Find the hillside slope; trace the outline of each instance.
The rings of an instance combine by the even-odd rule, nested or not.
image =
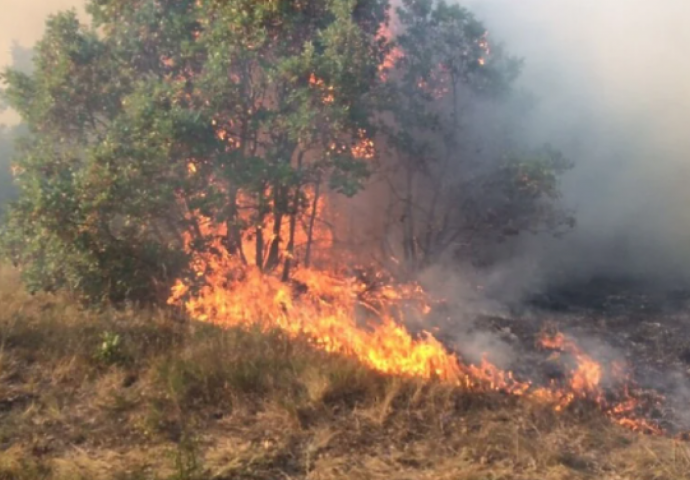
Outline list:
[[[349,360],[328,355],[310,348],[306,341],[287,340],[278,333],[267,334],[234,330],[222,331],[208,325],[188,323],[168,313],[137,310],[85,312],[63,297],[25,294],[13,272],[4,269],[0,279],[0,451],[0,479],[129,479],[411,479],[690,479],[690,449],[683,443],[667,438],[644,437],[610,425],[604,417],[584,404],[563,415],[524,400],[498,395],[482,396],[441,385],[383,377]]]

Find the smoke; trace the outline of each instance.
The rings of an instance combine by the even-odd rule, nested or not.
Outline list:
[[[46,2],[39,0],[0,0],[0,54],[0,71],[10,67],[21,71],[28,72],[32,69],[32,57],[34,44],[41,39],[45,29],[45,23],[49,15],[71,8],[75,8],[82,13],[84,0],[53,0]],[[25,132],[25,127],[18,124],[20,120],[18,114],[4,105],[0,101],[0,214],[6,203],[14,197],[16,193],[10,171],[10,165],[13,149],[13,144],[16,138]]]
[[[686,182],[690,177],[690,136],[685,133],[690,115],[690,60],[683,48],[690,43],[690,31],[684,26],[690,12],[690,3],[680,0],[607,0],[466,0],[462,2],[487,24],[493,39],[503,41],[509,50],[527,61],[520,83],[538,98],[537,109],[525,119],[524,134],[532,143],[551,142],[576,162],[576,168],[565,177],[564,202],[575,209],[579,226],[565,240],[533,239],[524,242],[521,259],[501,268],[505,271],[522,270],[537,263],[544,278],[579,275],[587,277],[603,273],[632,274],[671,280],[686,277],[690,269],[690,209],[686,209],[690,195]],[[83,9],[84,0],[21,1],[0,0],[0,69],[13,64],[18,49],[31,47],[41,38],[47,15],[69,8]],[[12,111],[0,112],[0,123],[13,123],[18,120]]]
[[[0,44],[0,71],[16,63],[18,50],[30,48],[41,38],[45,29],[45,22],[49,15],[68,9],[77,8],[80,13],[83,9],[84,0],[51,0],[47,2],[43,0],[0,0]],[[19,121],[17,113],[8,110],[4,112],[0,111],[0,124],[15,123]],[[22,62],[18,67],[26,67]]]
[[[503,41],[511,52],[526,59],[525,69],[520,83],[538,97],[537,109],[526,119],[525,132],[534,142],[550,141],[576,162],[576,167],[564,180],[564,201],[575,209],[578,223],[575,231],[563,240],[540,239],[524,242],[524,262],[536,262],[546,279],[585,277],[607,274],[640,276],[657,281],[686,279],[690,270],[690,190],[687,185],[690,174],[690,136],[686,132],[690,114],[690,60],[684,49],[690,42],[686,21],[690,14],[690,3],[678,0],[607,0],[468,0],[465,4],[487,24],[493,39]]]
[[[0,219],[4,214],[4,208],[9,201],[15,198],[17,191],[13,182],[13,177],[11,171],[11,163],[14,151],[14,144],[17,138],[26,133],[26,127],[22,124],[15,124],[11,121],[9,126],[0,123]],[[29,48],[25,48],[14,41],[10,52],[12,68],[25,72],[30,72],[32,68],[32,57],[33,51]],[[7,110],[7,106],[0,101],[0,117]]]

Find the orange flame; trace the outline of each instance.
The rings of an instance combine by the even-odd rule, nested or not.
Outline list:
[[[639,403],[626,386],[618,402],[608,402],[601,385],[604,367],[579,349],[577,344],[560,333],[542,337],[539,343],[544,348],[573,355],[577,361],[566,386],[552,385],[536,388],[530,381],[518,381],[511,372],[500,369],[485,359],[478,365],[467,365],[427,331],[416,339],[400,322],[412,314],[422,318],[431,310],[432,301],[418,284],[383,283],[385,275],[377,272],[375,280],[382,283],[371,289],[372,282],[365,282],[334,262],[330,269],[296,267],[289,282],[283,282],[274,274],[261,272],[257,267],[244,265],[234,256],[228,254],[221,243],[226,230],[197,213],[197,220],[204,233],[214,238],[210,250],[200,253],[191,251],[191,234],[186,236],[187,246],[193,254],[193,278],[177,280],[168,303],[182,305],[192,318],[226,327],[258,327],[264,330],[279,329],[292,338],[309,338],[316,347],[331,353],[354,357],[367,366],[384,374],[435,379],[475,391],[500,391],[531,398],[552,405],[556,411],[562,411],[578,399],[587,399],[596,403],[616,422],[628,428],[658,434],[663,431],[636,415]],[[613,373],[625,380],[619,365]],[[204,282],[197,288],[200,279]]]
[[[316,77],[313,73],[310,75],[309,82],[310,86],[319,89],[322,93],[322,102],[325,104],[331,104],[335,101],[334,88],[333,86],[327,86],[323,80]]]
[[[378,68],[381,80],[385,81],[388,76],[388,72],[395,68],[396,65],[399,60],[405,56],[401,48],[397,46],[393,46],[386,54],[382,62]],[[393,40],[394,36],[393,30],[389,24],[382,23],[377,35],[378,39],[385,42],[389,42]]]
[[[596,403],[612,420],[621,425],[634,430],[657,434],[664,433],[661,429],[642,418],[637,412],[641,406],[641,401],[632,394],[630,388],[632,382],[622,363],[614,362],[610,371],[612,378],[622,384],[622,389],[615,401],[609,401],[601,384],[604,372],[603,365],[584,352],[573,340],[559,332],[553,335],[544,334],[539,340],[537,344],[546,349],[570,354],[578,364],[570,374],[568,389],[541,389],[535,392],[536,395],[554,402],[557,411],[562,411],[578,399],[587,399]]]
[[[192,279],[178,279],[169,298],[169,304],[182,304],[192,318],[225,326],[258,326],[264,329],[280,329],[291,337],[309,337],[317,347],[330,352],[354,357],[375,370],[388,374],[438,379],[477,390],[504,390],[524,392],[528,386],[515,381],[511,375],[486,362],[479,366],[467,367],[428,332],[416,339],[397,320],[403,310],[409,315],[423,316],[431,310],[428,297],[418,284],[380,284],[374,287],[337,266],[329,270],[296,267],[289,283],[283,282],[275,275],[261,272],[257,267],[245,265],[225,250],[222,240],[226,233],[225,225],[215,225],[208,219],[197,213],[196,220],[204,235],[212,237],[211,248],[202,253],[192,251],[192,234],[185,234],[186,245],[192,256]],[[377,273],[375,281],[382,283],[384,276]],[[204,284],[196,291],[195,286],[200,278]]]
[[[363,159],[370,160],[374,158],[376,153],[374,141],[368,137],[366,130],[360,129],[358,133],[358,138],[355,143],[355,144],[351,149],[352,155],[357,158]]]
[[[627,380],[619,401],[609,402],[601,385],[604,372],[603,366],[581,350],[577,344],[560,333],[539,339],[543,348],[572,355],[578,364],[570,373],[567,385],[533,386],[531,382],[516,379],[511,372],[500,369],[485,358],[477,365],[466,364],[427,331],[416,338],[403,325],[411,315],[422,319],[432,311],[433,301],[419,285],[386,281],[384,272],[375,272],[375,287],[370,278],[366,282],[352,273],[352,258],[341,254],[336,256],[333,249],[333,232],[320,220],[329,214],[327,196],[319,195],[315,186],[304,186],[301,192],[313,207],[311,222],[296,221],[293,250],[287,251],[282,240],[291,237],[289,221],[276,228],[268,216],[258,225],[249,212],[256,212],[256,200],[239,192],[237,204],[241,222],[255,227],[244,231],[241,239],[243,256],[231,255],[224,244],[229,229],[225,223],[217,224],[199,212],[190,212],[190,220],[194,220],[198,231],[184,233],[185,246],[191,257],[191,276],[175,281],[168,303],[183,306],[191,318],[227,327],[258,327],[264,330],[279,329],[292,338],[308,338],[316,347],[328,352],[353,357],[372,369],[386,374],[439,380],[474,391],[498,391],[531,398],[550,404],[557,411],[562,411],[578,399],[587,399],[595,402],[614,420],[625,427],[660,434],[660,429],[638,417],[639,401],[629,392],[627,379],[620,368],[614,369],[616,377]],[[280,259],[294,260],[290,278],[286,282],[273,272],[262,272],[263,265],[256,266],[258,254],[255,239],[256,232],[267,233],[264,249],[276,238],[281,246]],[[351,145],[333,142],[329,153],[342,153],[349,150],[356,158],[371,159],[375,157],[375,141],[361,129]],[[313,74],[309,78],[310,87],[318,90],[325,105],[335,101],[334,89]],[[440,96],[445,92],[445,73],[440,66],[431,79],[434,93]],[[403,54],[395,47],[383,62],[380,75],[385,76]],[[217,136],[232,148],[240,147],[227,130],[213,121]],[[312,268],[304,267],[298,260],[304,257],[305,245],[320,247],[312,253]],[[194,249],[194,239],[200,234],[210,240],[209,248],[201,252]],[[379,36],[389,40],[393,35],[388,27],[382,26]],[[189,175],[198,175],[197,165],[188,163]],[[483,39],[480,45],[486,54],[490,53],[488,42]],[[272,198],[268,190],[263,193],[265,198]],[[425,81],[419,88],[430,88]]]
[[[294,280],[306,286],[306,292],[300,296],[296,295],[292,286],[271,275],[263,275],[257,268],[240,265],[235,258],[225,254],[196,256],[193,267],[199,276],[205,275],[206,283],[197,294],[185,299],[190,290],[190,283],[179,280],[173,289],[170,303],[184,302],[187,312],[196,319],[226,326],[259,326],[266,329],[279,328],[292,337],[309,336],[318,347],[327,351],[354,356],[370,367],[385,373],[420,376],[427,378],[436,377],[446,380],[459,379],[459,362],[432,336],[417,340],[388,316],[383,316],[380,323],[367,330],[357,324],[357,293],[363,289],[354,278],[342,278],[307,269],[298,269],[294,275]],[[215,245],[217,251],[223,251],[219,240]]]

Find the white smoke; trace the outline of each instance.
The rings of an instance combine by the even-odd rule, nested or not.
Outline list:
[[[12,65],[14,59],[12,54],[13,46],[17,44],[24,48],[31,48],[42,36],[45,29],[45,22],[50,14],[73,8],[77,8],[79,12],[83,13],[84,0],[0,0],[0,71]],[[17,123],[19,119],[15,112],[8,110],[4,112],[0,111],[0,124]]]
[[[529,120],[528,131],[535,141],[551,141],[578,163],[575,170],[567,176],[564,187],[565,201],[575,208],[579,226],[566,241],[548,241],[527,249],[529,255],[537,259],[548,274],[560,267],[568,274],[591,275],[601,273],[641,274],[652,278],[675,280],[690,272],[690,160],[690,135],[686,132],[690,121],[690,58],[686,51],[690,38],[687,22],[690,17],[690,2],[679,0],[469,0],[464,3],[486,23],[494,40],[503,40],[508,49],[526,61],[521,83],[539,97],[538,109]]]

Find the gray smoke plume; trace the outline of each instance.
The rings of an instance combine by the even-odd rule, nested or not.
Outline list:
[[[545,279],[584,277],[607,274],[640,276],[657,282],[685,280],[690,272],[690,173],[690,136],[687,131],[690,115],[690,61],[686,49],[690,42],[687,20],[690,16],[690,3],[682,0],[557,0],[469,0],[463,3],[488,25],[492,39],[503,41],[511,52],[526,59],[525,68],[521,81],[538,99],[536,111],[527,119],[526,133],[537,141],[550,141],[576,162],[576,168],[565,179],[564,200],[576,210],[578,227],[566,240],[526,241],[523,263],[537,263]]]

